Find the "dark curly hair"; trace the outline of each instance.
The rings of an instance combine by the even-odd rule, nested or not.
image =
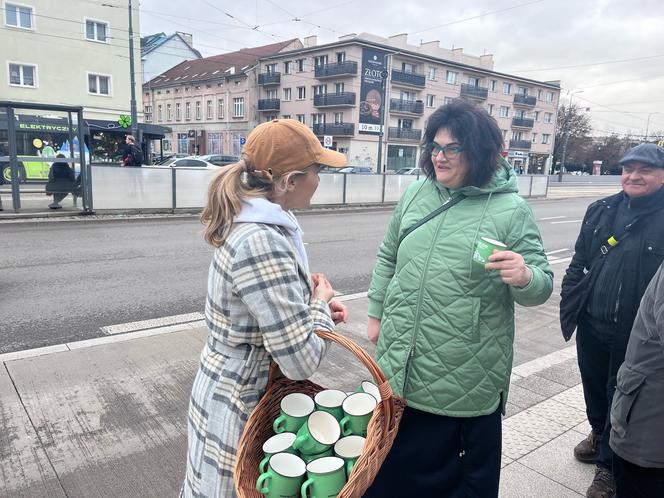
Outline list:
[[[463,148],[461,155],[468,165],[469,169],[464,179],[463,186],[472,186],[481,187],[487,184],[499,166],[504,144],[501,131],[496,122],[483,108],[460,99],[438,108],[428,119],[422,145],[422,153],[420,159],[420,167],[431,181],[435,181],[436,177],[431,155],[432,149],[432,143],[439,129],[444,128],[456,139]]]

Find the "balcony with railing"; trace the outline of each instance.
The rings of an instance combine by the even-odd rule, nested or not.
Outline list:
[[[356,102],[356,93],[352,92],[339,92],[341,93],[318,94],[314,96],[314,107],[354,106]]]
[[[422,134],[422,130],[418,129],[395,127],[388,127],[388,139],[393,140],[399,140],[420,141]]]
[[[354,135],[354,123],[343,123],[337,124],[329,123],[319,123],[313,125],[313,132],[318,136],[328,135],[337,136],[350,136]]]
[[[263,111],[276,111],[280,110],[280,99],[258,99],[258,110],[262,112]]]
[[[531,148],[532,142],[529,140],[510,140],[509,143],[509,148],[512,149],[530,150]]]
[[[530,118],[526,118],[514,117],[512,120],[512,127],[525,128],[532,129],[534,125],[534,119]]]
[[[469,84],[461,84],[460,93],[460,97],[467,97],[482,100],[486,100],[488,96],[488,88]]]
[[[315,66],[315,78],[320,79],[329,78],[333,77],[350,76],[357,74],[358,65],[356,61],[342,61],[344,62],[329,63]]]
[[[528,107],[535,107],[537,100],[535,96],[531,96],[522,94],[516,94],[514,97],[514,104],[516,105]]]
[[[266,73],[260,73],[258,76],[258,84],[263,86],[280,85],[280,81],[281,73],[277,72],[268,72]]]
[[[426,84],[424,75],[403,71],[392,69],[392,76],[391,80],[393,84],[405,85],[418,87],[423,88]]]
[[[390,113],[396,113],[411,114],[422,115],[424,110],[424,106],[423,102],[419,100],[417,101],[406,100],[393,98],[394,99],[390,99]]]

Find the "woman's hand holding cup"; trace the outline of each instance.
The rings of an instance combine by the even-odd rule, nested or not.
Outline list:
[[[532,278],[532,270],[525,264],[525,260],[519,253],[507,250],[502,251],[495,251],[488,259],[489,262],[485,265],[485,270],[499,270],[501,279],[505,284],[520,288],[527,286],[530,282]]]

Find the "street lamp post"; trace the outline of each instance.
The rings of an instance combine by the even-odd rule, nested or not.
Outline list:
[[[135,81],[134,54],[134,40],[132,20],[133,16],[132,4],[132,0],[128,0],[128,25],[129,47],[130,77],[130,82],[131,86],[130,93],[131,130],[131,134],[139,140],[137,129],[137,109],[135,89],[136,82]]]
[[[652,112],[648,114],[646,127],[645,131],[644,142],[647,142],[648,140],[649,127],[650,119],[652,115],[660,114],[660,112]]]
[[[563,175],[565,164],[566,153],[569,137],[570,113],[572,109],[572,100],[574,95],[583,92],[583,90],[577,90],[569,93],[568,115],[565,124],[563,147],[560,169],[559,170],[559,183],[562,183],[563,179]]]
[[[377,159],[377,164],[376,173],[385,173],[382,169],[383,141],[384,132],[385,110],[387,100],[386,89],[386,83],[389,74],[387,68],[387,56],[385,55],[383,64],[384,68],[381,73],[382,83],[382,95],[380,111],[380,124]]]

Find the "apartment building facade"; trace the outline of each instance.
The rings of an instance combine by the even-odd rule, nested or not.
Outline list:
[[[279,118],[292,118],[308,124],[323,141],[332,142],[332,148],[346,154],[350,165],[370,166],[376,170],[382,105],[385,107],[381,172],[416,166],[419,160],[420,144],[427,119],[436,108],[456,98],[464,98],[483,106],[497,121],[503,133],[506,157],[514,166],[531,173],[548,173],[550,168],[560,87],[559,82],[540,82],[494,71],[492,55],[472,56],[460,49],[448,50],[440,47],[437,41],[415,46],[407,45],[406,34],[386,38],[363,33],[341,37],[337,42],[321,45],[316,45],[316,37],[304,38],[304,47],[262,58],[257,69],[259,123]]]
[[[258,100],[259,83],[258,60],[285,51],[292,51],[303,47],[297,38],[287,41],[194,60],[184,61],[152,79],[143,85],[143,105],[146,122],[169,127],[172,131],[161,143],[163,154],[221,154],[239,157],[245,139],[249,132],[259,123]]]

